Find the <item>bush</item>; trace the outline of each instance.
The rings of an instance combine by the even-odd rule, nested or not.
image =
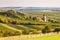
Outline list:
[[[17,31],[16,30],[15,35],[22,35],[22,31],[20,30],[21,31]]]
[[[32,30],[33,35],[34,34],[38,34],[38,32],[35,28],[34,30]]]
[[[7,31],[7,32],[4,33],[4,37],[6,37],[10,36],[11,33]]]
[[[60,30],[60,28],[54,28],[56,29],[52,32],[57,32],[57,34]]]
[[[29,29],[24,29],[23,34],[29,34],[30,30],[29,32]]]
[[[43,29],[42,28],[42,33],[47,33],[51,32],[50,28],[47,26]]]
[[[15,24],[16,24],[16,21],[13,21],[10,23]]]

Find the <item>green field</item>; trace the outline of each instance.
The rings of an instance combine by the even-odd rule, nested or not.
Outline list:
[[[60,40],[60,34],[52,36],[50,36],[41,37],[37,38],[31,38],[27,40]]]
[[[36,34],[45,33],[56,32],[60,32],[60,12],[26,12],[22,13],[15,10],[5,10],[7,11],[2,12],[4,11],[0,11],[0,37],[7,37],[12,36],[23,35]],[[42,21],[38,21],[42,19],[43,21],[42,17],[43,19],[43,15],[46,15],[46,22]],[[42,38],[33,38],[30,40],[37,39],[35,40],[40,39],[46,38],[44,37]],[[54,38],[54,36],[53,36],[50,38]],[[49,40],[50,37],[47,37]]]
[[[0,23],[0,25],[8,29],[12,30],[19,31],[18,29],[11,27],[10,26],[6,24]]]

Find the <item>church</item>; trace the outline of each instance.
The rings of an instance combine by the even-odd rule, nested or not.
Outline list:
[[[41,18],[39,16],[38,20],[41,22],[46,22],[46,15],[42,15],[44,16]]]

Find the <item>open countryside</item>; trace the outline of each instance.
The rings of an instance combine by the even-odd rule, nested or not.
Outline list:
[[[5,8],[2,8],[0,9],[0,40],[24,40],[25,39],[25,40],[60,40],[60,11],[57,11],[58,10],[58,8],[56,10],[46,8],[51,11],[44,11],[44,10],[46,10],[45,8],[43,11],[42,9],[38,9],[37,11],[36,9],[31,9],[31,8],[30,9],[19,9],[19,7],[17,7],[18,8],[18,10],[15,9],[16,8],[15,6],[14,9],[13,8],[11,10],[10,7],[6,7],[10,9],[5,9]],[[42,10],[41,12],[40,10]],[[32,11],[31,11],[32,10]]]

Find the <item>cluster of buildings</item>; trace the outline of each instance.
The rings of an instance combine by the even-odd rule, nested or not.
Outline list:
[[[46,22],[46,15],[42,15],[44,16],[41,18],[39,16],[38,20],[44,22]]]

